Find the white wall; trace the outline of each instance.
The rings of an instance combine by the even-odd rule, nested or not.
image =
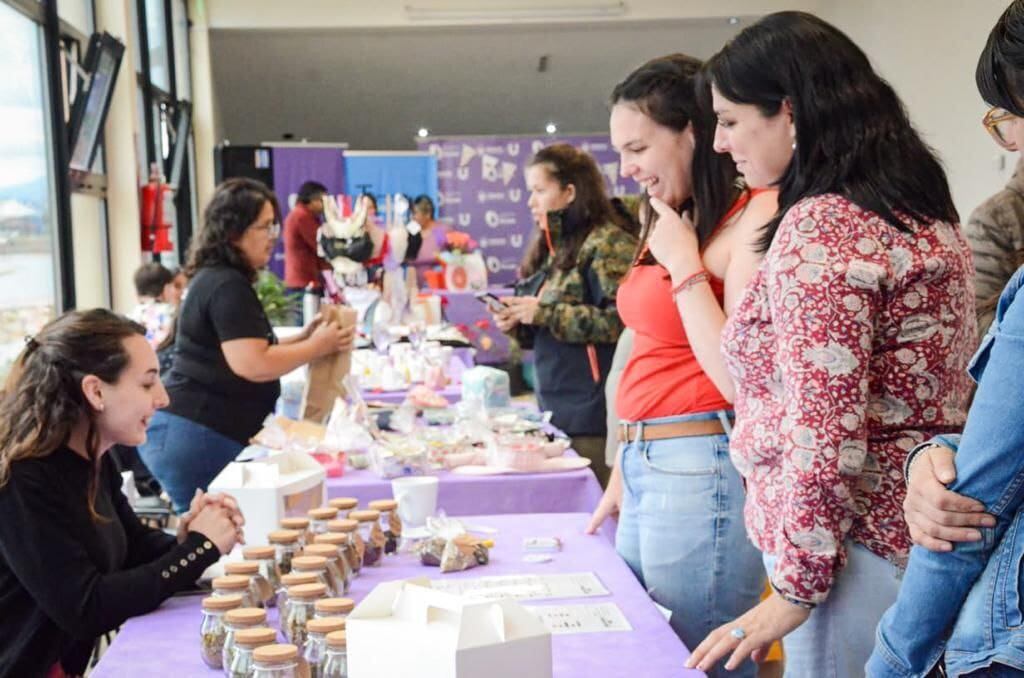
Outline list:
[[[286,3],[275,0],[211,0],[208,4],[210,28],[260,28],[271,29],[294,28],[329,28],[404,27],[430,25],[478,25],[494,22],[486,20],[486,11],[480,11],[476,18],[442,20],[425,22],[411,20],[404,7],[470,10],[484,7],[507,9],[543,8],[548,5],[592,7],[613,4],[615,0],[558,0],[552,3],[541,0],[405,0],[378,0],[372,3],[361,0],[292,0]],[[683,19],[736,16],[755,16],[784,9],[803,9],[812,10],[820,4],[817,0],[646,0],[625,0],[626,12],[607,21],[631,20]],[[532,23],[549,23],[550,17],[527,20]],[[596,19],[588,18],[579,20],[592,21]]]
[[[939,153],[947,171],[961,219],[965,221],[972,209],[986,197],[1000,189],[1012,173],[1017,154],[1004,152],[994,144],[980,123],[987,107],[978,94],[974,79],[975,65],[991,29],[1008,3],[1004,0],[822,0],[820,15],[846,32],[868,54],[876,68],[894,87],[903,100],[914,123],[925,138]]]

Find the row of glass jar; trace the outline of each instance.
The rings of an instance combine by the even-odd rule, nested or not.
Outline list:
[[[227,678],[299,678],[308,675],[312,678],[345,678],[347,674],[347,661],[345,627],[347,618],[341,615],[329,616],[325,613],[342,609],[351,610],[350,600],[340,605],[328,599],[317,600],[314,615],[293,627],[286,627],[285,634],[288,644],[278,645],[278,632],[266,627],[267,617],[264,609],[241,607],[243,598],[237,594],[204,598],[201,629],[202,659],[210,668],[222,668]],[[314,584],[322,591],[322,584]]]

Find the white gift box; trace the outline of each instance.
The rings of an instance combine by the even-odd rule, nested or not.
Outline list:
[[[426,678],[552,678],[551,634],[539,619],[513,600],[475,601],[430,588],[426,579],[382,583],[374,588],[349,616],[346,624],[350,678],[394,678],[398,676]]]
[[[309,510],[321,507],[325,501],[325,470],[315,459],[303,452],[279,452],[258,460],[246,462],[230,462],[209,485],[209,493],[226,492],[235,497],[246,520],[245,530],[252,543],[261,543],[269,533],[278,529],[281,519],[287,517],[304,517]]]

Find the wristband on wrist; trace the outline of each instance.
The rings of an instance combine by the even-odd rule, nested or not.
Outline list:
[[[705,269],[700,269],[700,270],[686,278],[671,290],[671,295],[673,298],[682,292],[703,282],[707,282],[710,280],[710,276]]]

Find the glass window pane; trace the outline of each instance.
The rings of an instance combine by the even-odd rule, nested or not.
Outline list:
[[[92,0],[60,0],[57,4],[59,17],[70,24],[83,33],[88,36],[93,32],[94,20],[93,22]]]
[[[24,337],[35,333],[55,315],[58,307],[56,242],[51,156],[40,27],[6,4],[0,4],[0,69],[5,75],[0,81],[0,135],[0,378],[5,376],[24,344]]]
[[[177,91],[176,98],[191,101],[191,80],[188,24],[186,0],[172,0],[174,50],[175,54],[175,71]]]
[[[153,85],[167,92],[171,91],[170,84],[167,31],[164,0],[145,0],[146,28],[150,66],[150,80]]]

